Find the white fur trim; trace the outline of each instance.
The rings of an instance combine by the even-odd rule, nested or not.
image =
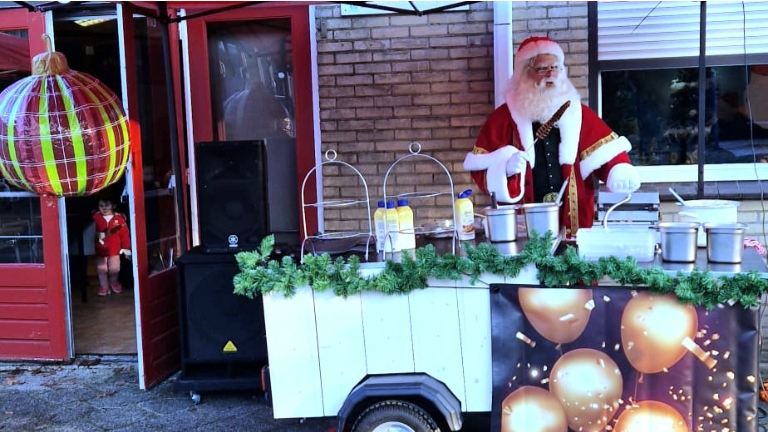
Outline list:
[[[509,195],[508,184],[508,178],[506,175],[506,166],[508,158],[499,159],[486,170],[486,186],[489,193],[494,193],[498,202],[509,203],[515,202],[513,198]]]
[[[534,139],[532,121],[526,118],[515,109],[508,101],[507,103],[511,113],[511,116],[516,125],[520,140],[520,144],[527,154],[531,167],[535,167],[535,158]]]
[[[582,122],[582,112],[580,100],[571,100],[571,104],[560,119],[556,124],[559,127],[561,140],[559,147],[559,163],[562,165],[571,165],[575,163],[578,151]]]
[[[520,150],[508,145],[489,153],[481,154],[468,153],[463,163],[464,170],[471,171],[486,170],[491,167],[494,163],[500,159],[502,159],[506,162],[513,154]]]
[[[585,159],[580,161],[580,168],[582,179],[586,179],[592,172],[612,159],[622,152],[629,152],[631,149],[631,145],[627,138],[623,136],[621,136],[603,145]]]
[[[523,41],[514,58],[514,68],[515,72],[522,71],[526,61],[539,55],[544,54],[556,55],[561,66],[564,64],[564,52],[561,46],[551,39],[543,39],[526,43]]]

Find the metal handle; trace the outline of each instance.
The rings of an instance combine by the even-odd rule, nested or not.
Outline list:
[[[631,198],[632,194],[630,192],[625,198],[618,202],[613,205],[607,210],[602,222],[603,229],[607,229],[607,224],[608,218],[611,212],[612,212],[619,206],[631,200]]]

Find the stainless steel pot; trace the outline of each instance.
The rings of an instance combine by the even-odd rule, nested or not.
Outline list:
[[[706,233],[707,241],[707,255],[708,261],[718,263],[741,263],[744,246],[744,235],[748,226],[741,223],[704,223],[703,228]]]
[[[557,203],[535,203],[523,204],[522,207],[524,213],[528,236],[531,237],[534,230],[542,237],[550,230],[556,238],[559,234],[560,229],[559,220],[559,207]]]
[[[520,207],[519,205],[507,205],[497,207],[499,208],[486,207],[483,214],[486,220],[486,225],[487,229],[486,234],[488,240],[494,243],[503,242],[512,242],[517,240],[517,218],[516,214]]]
[[[656,225],[660,233],[661,254],[664,261],[690,263],[695,261],[697,249],[697,235],[700,224],[695,222],[661,222]]]

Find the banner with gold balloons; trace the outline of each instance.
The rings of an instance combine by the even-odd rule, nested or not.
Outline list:
[[[745,309],[741,306],[721,305],[709,311],[681,303],[674,295],[660,295],[619,286],[548,288],[537,286],[491,285],[493,388],[491,421],[492,431],[511,432],[630,432],[757,431],[759,314],[757,309]]]

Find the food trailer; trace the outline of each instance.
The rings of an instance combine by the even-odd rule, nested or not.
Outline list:
[[[270,391],[275,418],[338,417],[338,431],[409,430],[461,430],[467,419],[483,418],[492,430],[602,430],[619,425],[626,431],[648,430],[635,424],[637,417],[675,425],[671,430],[691,431],[707,425],[723,430],[757,430],[759,296],[767,274],[765,260],[752,248],[744,249],[741,263],[728,264],[709,262],[705,248],[697,248],[694,263],[665,262],[658,249],[649,263],[613,257],[594,261],[580,261],[571,242],[554,239],[552,253],[525,236],[514,245],[485,243],[481,237],[464,245],[457,254],[467,270],[459,278],[427,278],[426,288],[387,294],[374,290],[351,295],[339,295],[331,289],[318,290],[308,285],[267,290],[263,297],[269,357]],[[611,269],[597,283],[553,285],[557,265]],[[400,263],[406,268],[423,259],[433,268],[443,266],[433,245]],[[360,278],[393,271],[391,261],[358,263]],[[751,283],[757,291],[739,296],[734,293]],[[640,286],[640,276],[667,282]],[[675,297],[696,292],[700,301]],[[664,284],[675,292],[663,294]],[[506,269],[490,264],[507,263]]]

